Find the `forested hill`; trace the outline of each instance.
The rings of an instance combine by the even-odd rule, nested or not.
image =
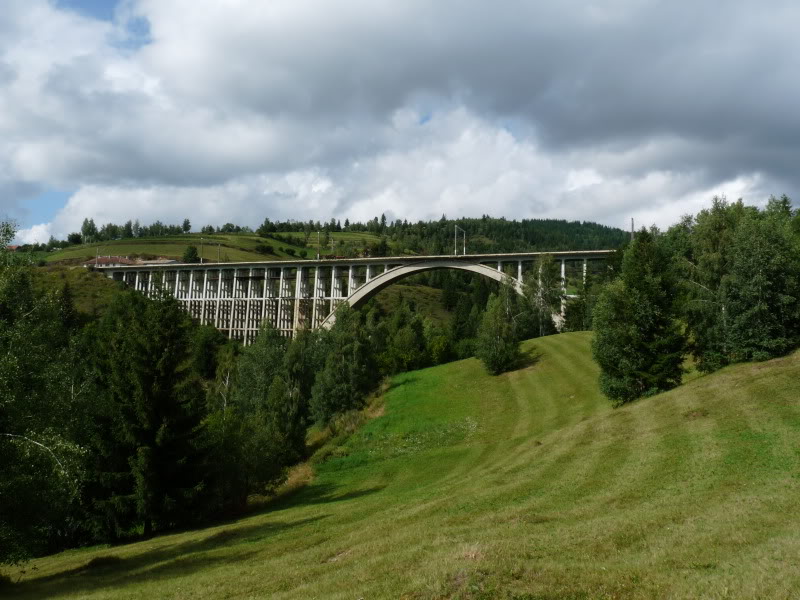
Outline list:
[[[471,253],[531,251],[542,250],[552,251],[586,249],[610,249],[620,247],[630,235],[621,229],[590,222],[572,221],[549,219],[525,219],[520,221],[483,217],[475,219],[462,219],[452,222],[467,231],[467,250]],[[453,238],[453,227],[449,221],[426,224],[429,229],[433,229],[444,253],[449,253]]]
[[[408,252],[423,254],[448,254],[453,252],[456,224],[466,235],[466,252],[471,253],[530,251],[541,250],[553,251],[572,249],[607,249],[620,247],[628,237],[623,230],[591,222],[570,221],[551,219],[524,219],[519,221],[487,217],[449,220],[444,217],[437,221],[410,223],[406,221],[388,221],[383,217],[370,220],[365,224],[346,221],[344,226],[334,220],[326,224],[312,223],[273,223],[267,220],[257,229],[260,234],[296,231],[299,225],[306,236],[322,227],[322,231],[334,235],[341,232],[361,232],[378,236],[387,250],[394,254],[400,254]],[[459,231],[458,248],[462,249],[464,245]]]

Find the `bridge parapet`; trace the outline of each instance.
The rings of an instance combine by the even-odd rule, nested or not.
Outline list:
[[[356,307],[392,283],[419,272],[445,268],[474,272],[498,281],[508,279],[520,292],[525,279],[541,255],[548,254],[560,261],[563,286],[566,294],[569,263],[577,263],[585,279],[588,262],[605,259],[613,250],[515,253],[448,256],[409,256],[395,257],[223,263],[112,266],[94,269],[149,296],[162,288],[178,299],[189,314],[200,322],[214,326],[230,337],[248,344],[254,340],[263,321],[267,320],[284,335],[292,336],[298,329],[328,327],[333,323],[333,312],[344,301]]]

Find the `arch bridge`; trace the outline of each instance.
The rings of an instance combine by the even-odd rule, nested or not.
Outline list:
[[[254,340],[263,321],[267,320],[284,335],[291,336],[299,329],[329,327],[334,323],[336,307],[343,302],[358,307],[386,287],[408,276],[435,269],[452,269],[473,272],[497,281],[508,281],[520,292],[540,256],[548,253],[561,263],[562,290],[567,293],[568,281],[586,277],[589,262],[606,259],[614,250],[587,250],[581,251],[367,258],[225,263],[137,265],[94,267],[106,276],[148,295],[154,295],[160,287],[174,295],[192,317],[201,323],[213,325],[231,338],[250,344]]]

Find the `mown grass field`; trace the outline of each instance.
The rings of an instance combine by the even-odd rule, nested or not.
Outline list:
[[[696,378],[679,389],[614,410],[598,391],[587,333],[557,335],[525,343],[529,365],[494,379],[473,359],[398,376],[384,397],[383,414],[365,424],[321,464],[310,484],[273,502],[265,511],[234,522],[118,547],[73,551],[32,562],[22,576],[12,569],[4,572],[21,582],[1,591],[13,598],[514,598],[795,598],[800,592],[800,353],[767,363],[739,365],[710,376]]]

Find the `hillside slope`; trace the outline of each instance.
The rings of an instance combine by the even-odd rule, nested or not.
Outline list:
[[[676,390],[613,411],[596,387],[597,370],[590,358],[588,333],[546,337],[526,343],[530,365],[493,379],[472,359],[398,376],[385,396],[385,413],[360,429],[318,471],[312,484],[274,503],[267,512],[224,525],[120,547],[75,551],[37,561],[12,589],[14,597],[101,598],[495,598],[795,597],[800,591],[800,523],[796,516],[800,485],[800,353],[767,363],[740,365],[695,380]]]
[[[188,246],[193,245],[207,262],[227,262],[269,260],[287,257],[286,253],[278,250],[278,246],[292,246],[269,239],[265,240],[253,234],[216,234],[212,235],[188,234],[162,237],[114,240],[73,246],[47,254],[46,258],[48,263],[59,262],[83,262],[93,258],[97,255],[157,257],[180,259]],[[254,248],[259,244],[271,244],[275,252],[267,255],[257,253]]]
[[[191,234],[146,238],[121,239],[72,246],[53,252],[43,254],[48,263],[64,262],[75,263],[86,261],[98,255],[160,257],[180,259],[188,246],[194,246],[207,262],[240,262],[285,259],[297,259],[304,250],[309,258],[315,257],[318,250],[315,236],[309,239],[308,248],[291,242],[303,243],[303,233],[299,233],[273,234],[263,237],[253,233],[241,233]],[[378,240],[378,236],[368,234],[332,233],[331,238],[337,243],[341,241],[363,248]],[[318,249],[323,256],[336,253],[331,248],[324,247]],[[272,247],[272,252],[263,253],[256,251],[258,245]]]

